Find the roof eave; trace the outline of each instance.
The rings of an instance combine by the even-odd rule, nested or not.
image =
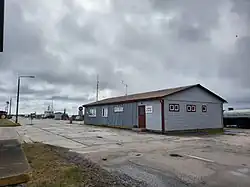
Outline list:
[[[187,87],[184,89],[182,89],[167,95],[165,95],[165,97],[176,94],[183,91],[196,87],[199,87],[204,90],[210,94],[214,96],[220,100],[224,103],[228,103],[226,100],[214,93],[206,88],[199,84],[194,84],[196,85],[192,85],[188,87]]]
[[[176,91],[172,93],[156,97],[147,98],[141,99],[132,99],[123,101],[115,102],[100,103],[96,102],[84,105],[82,106],[85,107],[89,107],[105,105],[112,105],[125,103],[136,102],[148,100],[160,99],[177,93],[190,89],[194,87],[199,87],[210,94],[222,101],[224,103],[229,103],[226,100],[216,94],[199,84],[194,84],[196,85],[191,85],[184,88]]]
[[[141,99],[130,100],[124,101],[115,102],[103,103],[98,103],[94,104],[96,103],[83,105],[81,106],[85,107],[93,107],[97,106],[110,105],[115,105],[134,102],[146,101],[153,100],[161,99],[166,96],[162,96],[160,97],[156,97]]]

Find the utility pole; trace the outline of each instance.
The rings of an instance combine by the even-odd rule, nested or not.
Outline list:
[[[122,83],[125,87],[125,96],[127,96],[128,88],[128,84],[125,84],[123,80],[122,79]]]
[[[99,75],[97,75],[97,79],[96,90],[96,101],[98,101],[99,97]]]

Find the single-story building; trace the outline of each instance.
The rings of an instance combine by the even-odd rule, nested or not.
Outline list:
[[[154,131],[160,131],[164,132],[175,131],[199,129],[219,129],[223,128],[223,104],[227,101],[199,84],[148,92],[130,95],[110,98],[83,105],[85,108],[85,116],[84,118],[85,124],[112,126],[131,128],[136,127]]]

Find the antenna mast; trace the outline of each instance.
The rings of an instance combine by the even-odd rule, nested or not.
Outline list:
[[[99,97],[99,75],[97,73],[97,78],[96,91],[96,101],[98,101]]]
[[[125,84],[123,80],[122,79],[122,83],[125,87],[125,96],[127,96],[128,88],[128,84]]]

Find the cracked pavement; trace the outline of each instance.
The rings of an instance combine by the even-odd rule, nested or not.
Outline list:
[[[21,127],[16,127],[17,131],[25,142],[40,142],[57,146],[68,148],[72,151],[83,155],[104,168],[112,172],[119,172],[145,182],[150,186],[181,186],[209,186],[213,187],[220,186],[250,186],[250,130],[228,129],[224,135],[196,136],[168,136],[159,134],[145,133],[139,133],[125,130],[83,125],[78,122],[69,125],[67,121],[45,120],[33,120],[33,125],[26,125],[30,121],[26,119],[20,119]],[[169,155],[172,153],[178,154],[182,157],[173,157]]]

